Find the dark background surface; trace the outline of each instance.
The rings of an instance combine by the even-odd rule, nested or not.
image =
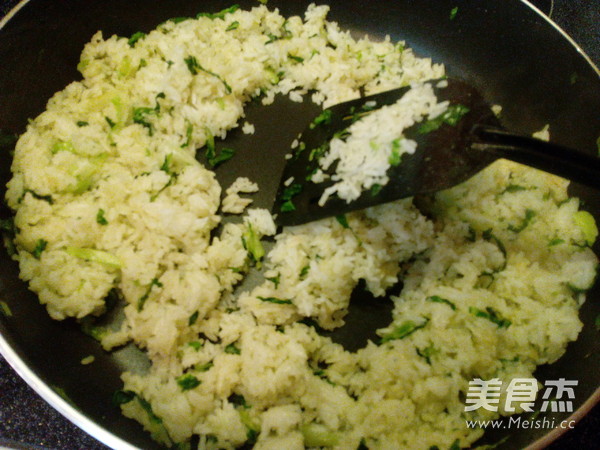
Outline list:
[[[64,418],[36,394],[10,367],[0,355],[0,447],[6,446],[10,448],[69,449],[104,449],[107,448]],[[600,65],[600,0],[536,0],[531,1],[562,27],[584,50],[597,66]],[[555,449],[586,448],[600,448],[600,406],[596,406],[574,429],[568,432],[549,448]],[[0,18],[4,15],[18,2],[14,0],[0,0]]]

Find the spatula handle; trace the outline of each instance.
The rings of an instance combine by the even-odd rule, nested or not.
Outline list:
[[[480,139],[473,147],[487,152],[491,152],[500,157],[534,167],[595,188],[600,189],[600,157],[595,156],[534,138],[512,134],[503,130],[484,127],[477,127],[473,133]]]

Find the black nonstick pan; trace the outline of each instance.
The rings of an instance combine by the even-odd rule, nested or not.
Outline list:
[[[373,38],[403,39],[419,55],[445,64],[448,75],[464,79],[476,86],[490,103],[503,105],[503,125],[516,132],[530,134],[549,123],[554,142],[596,154],[600,129],[600,74],[586,56],[527,3],[517,0],[404,0],[386,1],[332,0],[329,18],[359,36],[366,34]],[[2,250],[0,254],[0,299],[10,307],[11,316],[0,315],[0,350],[13,367],[54,407],[93,436],[114,448],[152,448],[156,445],[137,423],[123,417],[111,402],[112,394],[121,387],[119,372],[143,361],[135,350],[128,347],[108,355],[72,321],[54,322],[19,278],[16,263]],[[109,35],[129,36],[138,31],[148,31],[169,17],[193,16],[201,11],[217,11],[232,5],[230,1],[172,0],[32,0],[21,4],[0,30],[0,129],[9,134],[24,132],[27,120],[42,112],[49,97],[80,76],[76,69],[82,47],[98,29]],[[582,417],[600,398],[600,336],[594,321],[600,315],[600,289],[596,286],[589,293],[580,315],[585,325],[577,341],[570,344],[565,355],[555,364],[537,369],[538,379],[578,380],[573,418]],[[292,120],[296,108],[312,108],[283,101],[266,110],[250,110],[248,114],[258,133],[250,137],[234,133],[230,139],[240,141],[250,150],[260,141],[262,147],[280,151],[282,142],[291,142],[304,125]],[[562,429],[514,429],[490,431],[481,444],[502,441],[501,448],[541,447],[552,441]],[[390,312],[371,311],[358,296],[353,302],[347,324],[337,338],[347,346],[356,348],[368,338],[375,325],[361,319],[367,314],[377,324],[377,315]],[[272,184],[277,168],[267,155],[259,173],[236,158],[217,172],[225,186],[239,176],[251,175],[260,184]],[[574,184],[570,192],[584,200],[587,210],[600,217],[600,193]],[[268,0],[269,8],[279,8],[284,15],[302,14],[309,2]],[[10,148],[7,144],[0,154],[0,177],[2,187],[9,178]],[[274,193],[264,188],[254,202],[256,206],[269,207]],[[568,411],[554,414],[555,423],[573,419]],[[94,365],[80,365],[81,355],[95,355]],[[258,3],[239,0],[240,7],[250,7]]]

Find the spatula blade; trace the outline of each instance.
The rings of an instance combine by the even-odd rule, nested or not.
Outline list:
[[[367,114],[370,110],[394,103],[409,91],[410,86],[389,91],[336,105],[326,110],[308,125],[301,138],[299,146],[293,151],[284,170],[273,209],[279,225],[297,225],[421,194],[436,192],[463,182],[494,161],[496,156],[471,149],[473,136],[471,132],[475,126],[483,124],[499,127],[499,121],[481,95],[471,85],[459,80],[431,80],[438,102],[447,101],[452,105],[463,105],[469,110],[455,125],[442,124],[438,129],[425,133],[420,130],[420,123],[404,131],[404,137],[418,142],[416,153],[403,155],[400,164],[389,168],[387,174],[390,180],[387,184],[364,192],[356,200],[349,202],[332,195],[322,207],[318,203],[324,190],[333,182],[314,183],[309,179],[317,166],[318,157],[325,151],[323,145],[349,126],[352,118],[362,114]]]

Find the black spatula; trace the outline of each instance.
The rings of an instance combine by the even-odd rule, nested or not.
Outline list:
[[[310,179],[318,165],[319,156],[326,152],[328,142],[335,136],[340,136],[352,121],[376,108],[394,103],[410,90],[410,86],[335,105],[327,110],[311,123],[302,134],[299,145],[288,160],[282,177],[273,209],[280,225],[296,225],[420,194],[430,193],[452,187],[468,179],[499,158],[510,159],[600,189],[600,158],[530,137],[515,135],[504,130],[491,108],[476,89],[461,80],[449,79],[445,83],[431,82],[439,102],[448,100],[450,105],[460,106],[465,113],[456,121],[441,122],[437,128],[424,131],[420,123],[404,131],[404,137],[417,142],[417,151],[412,154],[404,154],[399,165],[390,167],[387,173],[390,181],[384,186],[377,186],[362,193],[358,199],[348,202],[333,195],[321,207],[318,203],[323,191],[334,182],[313,183]],[[335,164],[329,172],[335,172]]]

